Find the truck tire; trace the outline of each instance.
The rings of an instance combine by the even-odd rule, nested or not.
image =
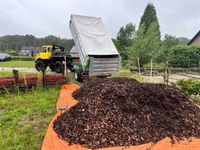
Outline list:
[[[79,70],[75,70],[74,72],[74,76],[75,80],[77,80],[79,82],[83,82],[82,75],[81,76],[81,71]]]
[[[72,72],[75,72],[74,68],[70,67],[67,68]]]
[[[35,67],[37,71],[40,71],[45,72],[45,71],[47,67],[47,66],[44,61],[40,60],[37,60],[35,63]]]
[[[55,62],[54,67],[54,71],[57,73],[63,73],[64,71],[64,66],[60,61],[56,61],[58,62]]]

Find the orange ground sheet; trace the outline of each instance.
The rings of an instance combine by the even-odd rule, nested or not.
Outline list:
[[[60,96],[57,102],[57,112],[54,117],[49,126],[45,135],[42,147],[42,150],[85,150],[88,148],[85,148],[80,145],[69,145],[66,141],[62,140],[58,137],[57,133],[54,132],[53,127],[53,123],[55,119],[59,116],[61,112],[60,113],[59,107],[64,104],[65,105],[69,108],[78,103],[78,101],[74,99],[71,95],[73,91],[79,88],[79,86],[74,84],[72,85],[63,85],[60,92]],[[124,147],[118,147],[102,148],[99,150],[119,150],[123,149],[130,150],[145,150],[149,149],[154,150],[200,150],[200,139],[198,139],[192,138],[192,141],[184,140],[185,141],[176,142],[175,144],[171,144],[169,138],[164,138],[164,139],[154,144],[152,143],[143,144],[143,145]]]

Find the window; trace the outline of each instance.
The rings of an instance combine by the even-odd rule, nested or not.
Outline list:
[[[42,48],[42,52],[46,52],[46,48]]]

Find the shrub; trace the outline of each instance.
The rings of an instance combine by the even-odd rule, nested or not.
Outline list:
[[[34,57],[22,56],[12,56],[12,60],[17,60],[30,61],[34,61],[36,59]]]
[[[173,85],[178,88],[185,94],[188,96],[192,96],[193,95],[195,96],[200,95],[200,80],[194,79],[182,79],[180,80],[179,80],[175,83]]]
[[[172,67],[179,68],[188,68],[199,67],[200,55],[200,46],[175,46],[177,47],[173,47],[170,51],[169,54],[169,58],[170,64]]]

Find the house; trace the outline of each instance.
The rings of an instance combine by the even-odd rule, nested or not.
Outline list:
[[[29,56],[33,57],[36,56],[37,52],[38,53],[37,47],[29,46],[23,46],[20,51],[19,54],[19,55],[24,56]]]
[[[191,41],[187,44],[189,45],[200,45],[200,30],[192,39],[193,40],[189,40]]]

